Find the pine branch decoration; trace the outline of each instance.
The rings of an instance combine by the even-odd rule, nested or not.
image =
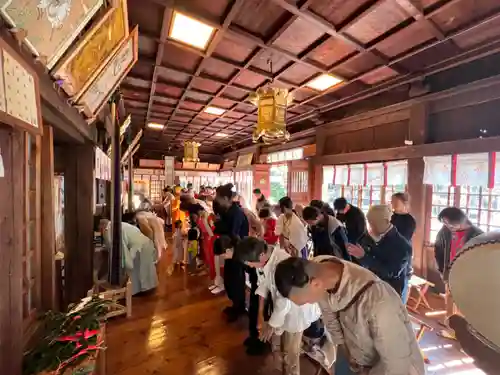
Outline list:
[[[38,342],[36,347],[24,354],[23,362],[23,375],[32,375],[47,372],[57,375],[64,375],[66,370],[76,367],[103,348],[103,343],[98,341],[100,326],[104,319],[110,302],[96,297],[94,297],[80,309],[76,311],[74,305],[69,307],[70,313],[64,313],[49,311],[42,318],[43,322],[40,328],[41,338]],[[86,374],[81,369],[77,369],[73,374]]]

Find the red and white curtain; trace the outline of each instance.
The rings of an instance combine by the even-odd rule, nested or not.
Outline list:
[[[407,160],[399,160],[401,161],[386,162],[386,178],[385,185],[395,186],[398,185],[407,185],[407,177],[408,173],[407,168]]]
[[[463,154],[443,156],[428,157],[424,157],[425,166],[424,179],[424,184],[447,186],[469,186],[492,187],[495,185],[500,185],[500,172],[497,172],[497,157],[495,153],[476,153],[474,154]]]

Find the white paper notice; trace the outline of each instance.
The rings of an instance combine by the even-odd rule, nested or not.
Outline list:
[[[4,177],[5,175],[3,160],[3,155],[2,157],[1,148],[0,150],[0,177]]]

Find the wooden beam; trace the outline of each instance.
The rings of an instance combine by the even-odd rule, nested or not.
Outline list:
[[[314,158],[315,162],[322,165],[338,165],[371,162],[399,160],[417,158],[421,158],[427,156],[436,156],[457,154],[476,153],[495,151],[500,151],[500,137],[492,137],[488,138],[466,139],[461,140],[420,145],[399,147],[383,149],[379,149],[350,153],[318,156]]]
[[[55,282],[56,278],[55,257],[56,244],[55,237],[55,232],[54,185],[54,160],[53,129],[51,126],[45,125],[43,136],[41,140],[41,163],[43,167],[40,172],[41,176],[41,239],[41,288],[42,292],[41,297],[42,308],[45,310],[53,310],[57,309],[56,286]]]
[[[54,109],[42,103],[42,116],[45,124],[49,124],[54,127],[58,129],[66,134],[77,143],[83,144],[85,139],[80,132],[79,132],[74,128],[67,125],[63,118],[62,118],[56,113]]]
[[[342,99],[305,112],[305,113],[295,116],[289,123],[295,123],[306,119],[319,113],[323,113],[346,105],[354,102],[369,98],[382,92],[390,90],[416,81],[420,81],[426,77],[462,64],[472,61],[497,53],[500,49],[500,39],[497,38],[483,45],[473,48],[451,58],[442,61],[427,68],[420,72],[397,76],[396,77],[372,86],[362,91]],[[497,21],[500,17],[500,12],[495,14],[474,24],[447,35],[445,39],[426,44],[421,47],[395,59],[394,62],[400,62],[406,59],[414,56],[447,41],[474,31],[478,28]],[[302,101],[293,107],[306,104],[323,96],[331,93],[338,89],[341,85],[326,90],[319,94]],[[360,76],[354,77],[351,81],[362,78],[364,75],[373,73],[373,71],[368,71]]]
[[[69,105],[63,95],[58,93],[55,88],[55,84],[41,65],[36,63],[31,53],[29,53],[25,47],[20,48],[17,42],[13,37],[6,29],[0,30],[0,37],[10,46],[21,55],[24,59],[37,73],[39,80],[39,88],[42,101],[42,110],[44,104],[61,116],[66,127],[71,126],[75,129],[85,138],[89,140],[92,139],[89,126],[83,116],[74,108]]]

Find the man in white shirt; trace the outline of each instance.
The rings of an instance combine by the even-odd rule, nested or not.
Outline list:
[[[279,200],[279,206],[282,212],[277,221],[275,233],[279,236],[279,242],[281,247],[286,250],[292,255],[307,258],[307,243],[308,241],[307,230],[300,218],[295,213],[293,209],[293,201],[288,197],[284,197]]]
[[[268,306],[267,311],[260,309],[264,321],[260,336],[261,341],[269,341],[274,334],[281,335],[281,344],[283,359],[283,375],[300,375],[299,360],[303,332],[310,327],[309,332],[317,332],[316,338],[323,337],[324,329],[316,329],[320,316],[320,308],[318,304],[305,304],[301,306],[297,305],[290,300],[281,296],[276,287],[274,279],[274,272],[277,266],[281,261],[289,258],[290,254],[279,247],[269,247],[265,241],[251,237],[247,237],[236,246],[233,255],[233,259],[242,262],[249,267],[256,268],[259,276],[258,285],[256,292],[261,298],[260,306]],[[334,355],[334,349],[332,345],[329,349],[322,348],[325,352],[330,353],[329,357],[333,359]],[[329,346],[324,342],[325,347]]]

